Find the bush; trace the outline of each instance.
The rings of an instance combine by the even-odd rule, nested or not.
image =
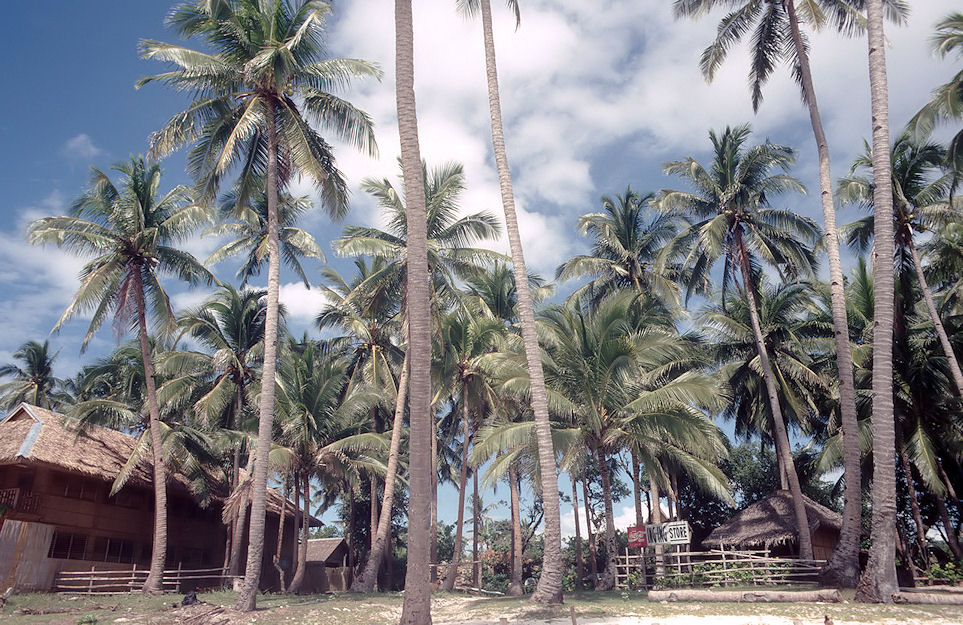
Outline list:
[[[944,565],[935,564],[929,567],[926,571],[926,575],[931,584],[940,584],[955,585],[963,580],[963,566],[949,562]]]

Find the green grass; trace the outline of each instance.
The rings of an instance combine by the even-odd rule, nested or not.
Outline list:
[[[796,619],[804,623],[822,623],[825,614],[838,622],[878,623],[918,621],[922,622],[963,623],[963,608],[947,606],[866,605],[853,603],[853,591],[843,592],[844,604],[649,603],[643,591],[568,594],[564,605],[547,607],[535,605],[523,598],[469,596],[458,593],[436,593],[433,597],[433,619],[436,624],[478,621],[496,622],[503,617],[512,622],[520,620],[554,621],[568,625],[572,605],[579,619],[636,616],[644,620],[688,615],[709,616],[775,616]],[[96,625],[113,625],[119,617],[131,625],[176,625],[186,618],[184,611],[170,608],[181,596],[146,597],[137,594],[75,599],[49,594],[15,595],[0,613],[0,623],[31,625],[76,625],[84,616],[96,617]],[[363,595],[259,595],[257,612],[252,615],[233,615],[232,624],[256,621],[257,625],[319,625],[331,623],[338,625],[387,625],[397,623],[403,599],[399,592]],[[199,594],[199,599],[215,606],[232,606],[235,596],[232,591]],[[13,613],[24,610],[68,611],[44,615]]]

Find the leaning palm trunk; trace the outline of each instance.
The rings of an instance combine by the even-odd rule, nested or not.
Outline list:
[[[830,290],[840,397],[841,432],[844,451],[843,457],[845,488],[842,526],[838,543],[820,574],[821,583],[827,586],[853,588],[857,583],[859,571],[859,544],[861,533],[861,468],[854,378],[845,295],[845,287],[839,249],[839,243],[832,189],[829,146],[823,127],[813,84],[807,49],[802,38],[793,2],[785,2],[785,6],[789,20],[805,100],[807,104],[818,153],[821,199],[824,221],[824,240],[829,261]]]
[[[157,398],[154,371],[147,330],[143,284],[140,267],[135,267],[132,275],[134,292],[136,300],[139,337],[147,394],[150,432],[152,451],[155,504],[154,525],[150,571],[142,589],[146,594],[159,594],[163,592],[163,570],[166,558],[167,546],[167,515],[166,466],[163,454],[163,443],[160,425],[160,412]]]
[[[948,545],[953,555],[956,560],[963,560],[963,548],[960,543],[956,528],[951,521],[943,496],[937,496],[935,499],[940,521],[943,526]]]
[[[278,337],[279,271],[280,264],[278,218],[278,143],[274,104],[270,103],[267,113],[267,169],[266,184],[268,221],[268,277],[264,335],[264,351],[262,367],[262,381],[259,405],[259,418],[258,435],[253,472],[250,524],[247,559],[244,582],[235,604],[239,611],[253,611],[256,606],[256,595],[259,583],[264,545],[268,466],[274,414],[276,364]]]
[[[615,526],[611,487],[611,481],[609,469],[604,452],[600,446],[596,451],[601,477],[605,515],[605,541],[606,563],[597,590],[610,590],[615,587],[617,548],[615,533]]]
[[[912,472],[912,467],[906,452],[905,444],[900,441],[899,450],[899,457],[904,473],[908,497],[912,514],[916,528],[916,541],[919,552],[919,559],[924,568],[928,566],[928,556],[926,548],[926,529],[922,519],[917,492],[914,483]]]
[[[510,596],[520,596],[525,593],[522,585],[523,567],[523,557],[520,516],[518,475],[514,468],[510,468],[508,472],[508,478],[510,491],[512,552],[511,557],[511,569],[510,582],[506,594]]]
[[[430,373],[431,361],[429,285],[426,206],[418,134],[414,82],[414,43],[411,0],[395,0],[396,66],[396,102],[406,205],[406,222],[408,227],[406,297],[409,320],[409,340],[407,352],[410,358],[409,447],[409,500],[407,567],[403,608],[401,619],[402,625],[430,625],[429,546],[429,509],[431,492],[429,442],[431,434],[430,397]]]
[[[457,524],[452,558],[447,569],[442,588],[447,591],[452,591],[458,575],[458,570],[462,550],[465,502],[465,494],[467,487],[468,451],[470,435],[470,426],[467,402],[467,389],[463,389],[463,394],[462,398],[464,431],[463,438],[462,463],[460,473]]]
[[[503,132],[490,4],[489,0],[480,0],[483,27],[486,68],[494,155],[496,163],[516,286],[520,323],[529,373],[540,469],[545,529],[543,534],[544,554],[542,572],[531,600],[541,603],[560,603],[562,582],[561,532],[556,463],[547,404],[547,397],[536,330],[533,305],[515,208],[511,178]]]
[[[365,566],[361,575],[355,579],[351,587],[351,592],[372,592],[377,581],[378,571],[383,560],[385,547],[388,543],[395,485],[398,470],[404,411],[410,376],[409,354],[406,352],[403,362],[398,384],[396,401],[385,481],[383,500],[377,526],[376,536],[371,546]],[[372,498],[371,506],[376,505],[376,498]]]
[[[310,523],[310,473],[306,470],[302,472],[302,483],[301,488],[303,489],[301,519],[301,533],[299,543],[297,563],[297,568],[288,590],[289,593],[300,593],[305,580],[307,565],[307,554],[308,538]]]
[[[773,437],[776,443],[777,453],[788,481],[793,503],[793,510],[798,530],[799,558],[813,560],[812,540],[804,501],[791,453],[786,424],[782,414],[778,393],[768,353],[763,336],[756,304],[748,255],[741,238],[741,231],[738,231],[736,241],[738,260],[741,270],[751,323],[763,377],[773,418]]]
[[[908,246],[911,252],[915,271],[930,318],[933,323],[959,396],[963,398],[963,374],[945,329],[935,305],[934,299],[926,281],[919,255],[910,234]]]
[[[888,94],[882,0],[867,0],[868,58],[871,95],[873,139],[872,156],[874,187],[874,312],[872,384],[873,448],[872,514],[870,558],[857,586],[856,600],[891,603],[898,588],[893,547],[896,543],[895,429],[893,392],[894,251],[893,208],[888,108]]]
[[[286,512],[286,505],[288,501],[289,494],[287,484],[287,480],[285,480],[284,496],[282,501],[279,519],[276,546],[275,552],[273,558],[273,565],[279,577],[279,589],[281,593],[286,593],[285,572],[281,565],[282,545],[283,541]],[[295,489],[298,487],[295,483]]]

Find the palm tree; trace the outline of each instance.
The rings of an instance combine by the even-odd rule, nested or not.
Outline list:
[[[541,365],[541,357],[536,330],[534,307],[520,236],[510,171],[504,137],[491,13],[490,0],[459,0],[459,6],[471,14],[480,9],[482,21],[493,147],[517,291],[522,334],[531,381],[531,398],[539,446],[545,527],[543,536],[544,552],[542,571],[532,600],[541,603],[561,603],[563,566],[561,552],[561,525],[558,500],[554,495],[557,490],[557,470],[548,471],[548,467],[554,467],[555,455],[553,450],[544,376]],[[508,4],[515,14],[517,27],[521,20],[517,0],[508,0]]]
[[[248,206],[237,199],[238,190],[236,189],[222,197],[220,209],[223,221],[209,229],[206,233],[211,236],[228,236],[233,238],[213,252],[204,263],[212,265],[232,256],[245,253],[245,258],[236,275],[242,286],[246,286],[250,278],[258,275],[268,253],[269,239],[267,206],[264,193],[256,193]],[[324,261],[324,254],[312,235],[295,225],[302,216],[312,209],[312,202],[306,195],[297,198],[285,193],[279,196],[278,217],[278,241],[281,260],[299,276],[307,289],[311,285],[300,262],[300,258],[313,258]]]
[[[0,409],[9,410],[22,402],[49,409],[55,409],[69,402],[69,396],[65,391],[65,381],[53,376],[53,363],[60,351],[50,354],[49,341],[27,341],[12,353],[13,358],[21,362],[23,367],[13,363],[0,366],[0,377],[12,376],[13,379],[0,385]]]
[[[952,206],[948,198],[954,174],[941,172],[946,156],[945,148],[935,143],[917,143],[905,132],[898,137],[891,148],[893,196],[896,266],[904,291],[916,279],[931,322],[934,326],[958,396],[963,397],[963,374],[929,288],[915,240],[915,233],[936,232],[946,223],[960,222],[963,214]],[[843,202],[857,203],[872,208],[874,191],[872,179],[855,174],[872,168],[872,151],[867,144],[866,149],[852,165],[849,177],[840,181],[839,196]],[[848,227],[848,240],[861,251],[865,251],[873,235],[872,225],[873,217],[869,216]]]
[[[422,191],[426,204],[426,221],[431,319],[437,319],[442,304],[456,301],[455,281],[478,272],[478,259],[499,258],[494,252],[473,247],[475,241],[495,238],[498,233],[497,220],[489,212],[480,212],[457,218],[459,196],[464,188],[464,174],[460,165],[451,162],[429,173],[422,162],[423,187]],[[409,251],[407,242],[410,232],[407,209],[407,190],[403,198],[388,180],[365,179],[362,183],[364,189],[376,198],[388,217],[388,229],[352,226],[345,229],[345,235],[331,243],[335,250],[342,255],[364,254],[382,258],[390,262],[379,264],[379,271],[372,273],[355,288],[360,292],[374,291],[402,283],[409,271]],[[378,546],[383,544],[390,525],[390,508],[392,493],[387,493],[378,524],[379,531],[363,573],[356,578],[352,586],[356,591],[371,591],[375,582]],[[393,429],[393,448],[397,449],[400,442],[404,397],[399,394]],[[406,293],[402,303],[406,316],[410,319]],[[402,372],[407,374],[411,365],[409,357],[407,368],[403,363]],[[389,469],[386,480],[394,480],[394,473]],[[399,392],[405,383],[400,381]]]
[[[355,258],[356,274],[349,283],[330,267],[321,270],[325,281],[324,294],[328,300],[316,320],[321,330],[334,327],[348,333],[339,339],[351,352],[349,389],[361,385],[383,390],[384,402],[370,404],[369,413],[373,433],[381,432],[383,428],[382,412],[394,407],[393,433],[398,428],[389,451],[391,471],[386,483],[385,502],[387,509],[386,524],[379,543],[378,529],[382,515],[378,511],[378,483],[375,474],[369,476],[371,511],[370,554],[383,552],[386,560],[389,553],[390,510],[394,500],[394,486],[401,440],[401,430],[405,404],[408,367],[399,347],[392,342],[400,333],[400,305],[401,286],[394,281],[371,279],[375,274],[382,274],[389,262],[384,257],[376,256],[368,263],[362,258]],[[363,591],[374,590],[378,572],[375,566],[380,560],[370,556],[365,565],[373,567],[370,573],[356,576],[355,585],[364,584]],[[396,381],[393,373],[401,359],[401,370]]]
[[[246,428],[245,417],[256,402],[252,391],[259,376],[259,369],[264,347],[264,325],[266,313],[265,290],[239,290],[225,284],[219,291],[201,305],[180,315],[178,320],[182,333],[197,342],[205,351],[180,350],[167,356],[162,367],[164,373],[183,376],[204,386],[205,390],[193,407],[198,417],[227,436],[232,457],[228,484],[232,492],[238,487]],[[246,532],[247,502],[238,506],[239,515],[232,524],[230,538],[229,573],[239,575],[241,547]]]
[[[484,420],[485,406],[494,403],[496,394],[489,372],[485,370],[482,361],[496,349],[498,340],[505,330],[501,320],[479,317],[471,309],[459,309],[448,315],[442,321],[442,343],[452,364],[454,384],[460,396],[459,402],[462,413],[463,434],[462,439],[462,461],[459,484],[459,504],[453,556],[446,573],[443,589],[451,592],[457,577],[457,570],[461,553],[465,494],[469,464],[469,449],[474,431],[478,430],[478,423]],[[477,500],[477,479],[475,496]],[[471,418],[474,410],[475,418]]]
[[[676,449],[689,466],[707,468],[687,451],[701,448],[693,443],[704,438],[703,433],[719,432],[696,406],[708,406],[717,402],[718,388],[708,377],[694,371],[687,341],[657,325],[644,323],[640,299],[629,293],[611,295],[594,308],[571,301],[566,307],[549,307],[541,316],[547,343],[545,362],[546,379],[556,395],[567,402],[566,408],[582,432],[583,445],[600,466],[605,514],[606,565],[599,588],[606,591],[615,585],[616,545],[609,459],[630,441],[638,441],[640,449],[666,451],[666,443],[678,442]],[[719,437],[717,451],[722,449]],[[722,475],[715,470],[717,480]]]
[[[703,51],[700,68],[710,81],[725,59],[731,46],[752,30],[752,62],[749,76],[751,85],[753,109],[757,111],[762,101],[762,89],[781,60],[793,65],[794,77],[799,84],[803,101],[807,105],[818,155],[821,198],[824,221],[824,240],[829,262],[831,303],[835,333],[843,438],[847,451],[844,471],[847,487],[841,536],[836,548],[820,575],[823,583],[834,586],[855,587],[859,571],[858,555],[860,534],[860,467],[858,461],[857,421],[852,356],[847,339],[848,325],[831,177],[830,151],[820,114],[810,66],[808,45],[800,26],[800,17],[816,31],[830,21],[839,32],[852,34],[862,30],[860,10],[864,0],[820,0],[800,3],[799,14],[794,0],[768,3],[755,0],[675,0],[674,7],[676,16],[694,17],[706,13],[719,4],[735,6],[735,10],[723,18],[715,40]],[[903,20],[907,9],[898,1],[886,0],[891,19]]]
[[[937,123],[963,117],[963,69],[952,77],[950,81],[940,86],[933,91],[931,100],[914,116],[909,125],[914,131],[917,139],[928,136]],[[936,25],[936,32],[932,39],[937,54],[944,58],[954,52],[959,55],[963,50],[963,13],[957,12],[950,14]],[[947,164],[955,171],[957,180],[963,171],[963,129],[951,138],[947,152]]]
[[[604,212],[584,214],[579,218],[578,227],[580,233],[593,238],[591,255],[577,255],[558,267],[555,279],[562,280],[590,276],[595,278],[575,291],[570,297],[578,297],[584,293],[596,301],[617,290],[624,289],[655,296],[669,307],[678,306],[680,302],[677,282],[681,277],[677,267],[664,267],[659,262],[659,252],[677,234],[680,220],[678,216],[668,213],[655,213],[647,216],[649,202],[654,199],[654,193],[640,195],[629,187],[624,194],[615,197],[603,196],[601,201]]]
[[[405,583],[405,594],[401,619],[401,625],[430,625],[429,512],[431,493],[431,478],[430,439],[432,435],[430,405],[431,344],[427,214],[424,193],[425,184],[419,145],[414,85],[414,41],[411,0],[395,0],[396,70],[396,100],[401,150],[401,162],[405,193],[408,200],[405,204],[407,231],[406,311],[408,316],[408,357],[411,370],[409,409],[409,502],[407,568]]]
[[[811,285],[794,283],[762,287],[759,294],[759,314],[760,324],[778,387],[780,402],[784,417],[799,430],[807,434],[821,433],[825,425],[819,422],[820,406],[825,404],[830,394],[829,383],[820,375],[817,357],[824,343],[832,338],[832,323],[812,316]],[[711,355],[720,366],[719,374],[731,389],[733,398],[721,415],[735,421],[735,435],[742,437],[758,436],[765,441],[774,441],[773,417],[766,394],[765,384],[759,374],[759,360],[748,309],[743,297],[732,297],[725,307],[720,304],[712,305],[700,313],[699,320]],[[788,488],[786,468],[778,462],[780,470],[780,485],[784,489]]]
[[[297,349],[283,361],[280,371],[278,400],[279,410],[280,440],[293,451],[295,472],[300,478],[303,524],[296,572],[288,588],[288,593],[300,592],[306,573],[308,518],[311,499],[310,478],[314,473],[323,480],[340,480],[353,462],[348,452],[369,449],[383,449],[383,442],[379,434],[366,432],[365,418],[369,402],[375,399],[362,385],[348,389],[350,360],[332,345],[307,343],[293,346]]]
[[[152,153],[165,154],[187,142],[196,143],[189,156],[189,170],[206,197],[213,197],[221,180],[235,164],[241,167],[235,207],[241,211],[265,181],[268,267],[265,344],[256,457],[268,458],[272,428],[276,363],[280,253],[278,215],[279,193],[297,172],[319,185],[323,205],[330,214],[340,217],[347,208],[346,184],[336,168],[330,146],[308,123],[308,117],[326,130],[370,153],[376,151],[372,125],[367,115],[330,91],[346,86],[355,77],[381,77],[378,67],[357,59],[328,59],[323,56],[324,27],[331,6],[319,0],[238,0],[214,3],[198,0],[177,6],[166,22],[186,38],[200,36],[213,49],[213,54],[155,41],[141,42],[142,56],[175,64],[175,70],[140,80],[138,87],[155,80],[195,94],[190,108],[172,118],[152,139]],[[237,600],[238,610],[254,610],[262,557],[268,463],[255,463],[248,559],[244,587]]]
[[[893,393],[894,252],[893,205],[888,108],[888,90],[885,59],[884,8],[882,0],[866,0],[868,40],[868,58],[873,126],[872,153],[874,188],[874,316],[872,382],[873,447],[872,516],[870,558],[857,586],[856,600],[891,603],[898,588],[895,566],[896,525],[895,436]]]
[[[794,466],[776,384],[758,316],[757,295],[753,268],[760,258],[787,277],[810,274],[815,263],[810,246],[818,239],[819,229],[814,223],[787,210],[770,208],[769,203],[771,197],[787,191],[804,191],[802,185],[787,173],[795,157],[791,148],[770,143],[745,148],[750,132],[748,124],[733,129],[727,128],[720,137],[710,131],[714,151],[712,164],[708,170],[691,158],[667,164],[665,173],[677,175],[691,182],[697,192],[663,191],[659,203],[664,209],[675,210],[691,215],[696,221],[681,233],[667,248],[669,254],[684,253],[686,266],[692,267],[691,281],[705,282],[709,270],[720,256],[724,256],[722,296],[725,301],[728,283],[739,271],[742,279],[742,291],[747,300],[757,351],[773,417],[775,438],[781,465],[787,469],[797,527],[809,528],[805,506]],[[803,530],[799,540],[800,558],[813,558],[811,535]]]
[[[166,293],[158,280],[160,275],[175,275],[191,284],[210,283],[215,279],[190,254],[170,246],[188,235],[198,224],[205,210],[192,203],[188,189],[177,187],[161,197],[157,196],[161,175],[161,168],[139,157],[114,167],[124,178],[119,189],[104,172],[94,169],[90,189],[76,200],[72,207],[73,216],[43,218],[30,225],[29,240],[35,244],[52,243],[81,255],[95,256],[80,272],[81,286],[54,329],[59,329],[70,317],[90,311],[94,314],[82,344],[84,349],[110,312],[114,311],[116,327],[123,327],[134,315],[145,372],[154,468],[155,514],[151,569],[143,588],[148,593],[161,593],[163,568],[166,555],[166,467],[161,448],[160,411],[149,343],[147,321],[148,303],[157,327],[169,327],[174,319]]]

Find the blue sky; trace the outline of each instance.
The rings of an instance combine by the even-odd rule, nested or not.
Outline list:
[[[752,114],[746,83],[748,58],[744,47],[735,49],[711,86],[698,71],[698,56],[712,37],[719,13],[694,22],[674,22],[669,2],[614,0],[597,3],[565,3],[536,0],[522,4],[522,27],[516,32],[511,14],[500,5],[495,12],[496,39],[508,149],[513,168],[523,239],[530,267],[549,277],[559,262],[588,248],[573,228],[579,214],[596,210],[600,195],[623,192],[628,183],[641,192],[678,185],[661,174],[661,163],[686,156],[706,159],[707,129],[752,122],[758,142],[767,137],[800,150],[796,173],[810,189],[809,195],[786,199],[783,204],[820,221],[814,149],[806,112],[784,67],[773,78],[758,116]],[[61,213],[83,189],[91,166],[104,167],[146,150],[146,137],[187,104],[187,97],[153,85],[134,91],[135,80],[164,67],[138,58],[137,43],[142,38],[176,41],[162,24],[172,2],[158,1],[80,3],[63,0],[46,3],[14,3],[5,8],[8,30],[0,43],[7,97],[0,99],[0,175],[2,187],[0,234],[0,362],[26,340],[46,338],[76,287],[80,262],[53,249],[32,248],[24,241],[24,228],[34,218]],[[453,159],[465,165],[469,187],[462,202],[465,212],[499,208],[497,181],[491,155],[480,26],[457,15],[453,3],[415,3],[416,85],[423,155],[430,165]],[[375,160],[338,145],[336,154],[353,192],[353,209],[341,224],[333,224],[318,211],[303,224],[316,236],[333,264],[348,267],[331,253],[329,242],[347,224],[379,223],[377,209],[357,188],[363,176],[395,177],[398,148],[393,89],[393,14],[383,1],[338,2],[330,30],[330,54],[376,60],[386,72],[383,82],[358,83],[346,96],[371,114],[377,125],[380,157]],[[870,132],[865,42],[823,33],[812,38],[813,74],[832,151],[834,179],[842,175]],[[888,29],[891,112],[894,128],[903,123],[954,70],[951,63],[934,59],[927,42],[934,23],[951,9],[945,1],[915,1],[908,26]],[[71,376],[81,364],[112,349],[118,340],[106,324],[83,357],[78,348],[87,323],[78,318],[50,340],[60,349],[58,374]],[[295,333],[307,328],[321,299],[285,275],[282,293]],[[166,186],[188,182],[180,153],[164,161]],[[206,295],[171,285],[176,307],[197,303]],[[217,241],[198,238],[187,245],[201,259],[216,247]],[[214,269],[225,279],[235,270],[227,261]],[[843,210],[841,224],[857,215]]]

